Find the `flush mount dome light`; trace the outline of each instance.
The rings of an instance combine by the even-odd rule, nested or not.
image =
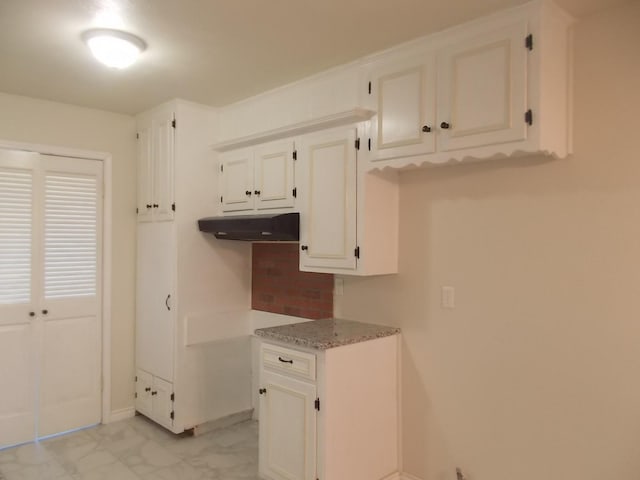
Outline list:
[[[89,47],[95,58],[102,63],[110,67],[122,69],[127,67],[134,63],[141,52],[145,50],[146,46],[145,42],[140,38],[132,34],[123,31],[111,29],[93,29],[85,32],[82,37]]]

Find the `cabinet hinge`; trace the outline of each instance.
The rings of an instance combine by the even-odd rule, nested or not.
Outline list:
[[[221,196],[220,199],[220,203],[223,203],[223,196]]]
[[[139,212],[139,210],[137,207],[136,209],[136,214],[140,213]]]
[[[139,139],[139,133],[136,133],[136,139]]]
[[[172,393],[170,397],[171,402],[172,401],[175,401],[175,393]]]
[[[372,91],[372,83],[370,80],[368,83],[368,94],[371,95]]]
[[[525,121],[528,125],[532,125],[533,123],[533,114],[531,109],[530,109],[525,112]]]
[[[293,150],[292,155],[293,160],[297,160],[297,150]]]
[[[170,417],[173,421],[174,417],[174,411],[171,411],[170,416]]]
[[[525,40],[525,45],[528,50],[533,50],[533,36],[532,34],[528,34]]]
[[[318,398],[317,397],[314,403],[314,406],[317,411],[320,411],[320,399]]]
[[[172,203],[171,207],[174,212],[176,211],[176,207],[175,203]]]
[[[354,251],[354,256],[359,259],[360,257],[360,248],[361,247],[357,246]]]
[[[224,170],[224,166],[222,165],[220,165],[220,171],[223,172]]]
[[[138,399],[136,398],[138,398],[138,394],[136,391],[134,394],[134,398]]]
[[[297,198],[297,187],[294,187],[292,191],[292,194],[294,198]]]
[[[138,378],[136,375],[135,377],[135,382],[139,381],[138,380]]]
[[[355,141],[355,149],[358,150],[360,149],[360,138],[357,138]]]
[[[368,150],[371,151],[371,138],[369,138],[368,141]]]
[[[175,130],[176,126],[176,121],[174,118],[172,121],[172,126]]]

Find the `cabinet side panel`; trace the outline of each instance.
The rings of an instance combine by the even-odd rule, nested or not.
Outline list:
[[[541,147],[561,158],[572,153],[571,130],[571,80],[572,62],[570,47],[571,32],[570,27],[570,19],[548,4],[543,10],[539,39],[541,62],[540,75],[541,101],[538,121],[541,129]]]
[[[360,273],[368,275],[377,274],[389,274],[398,272],[399,201],[398,172],[388,172],[386,173],[367,173],[361,174],[361,185],[358,189],[358,193],[362,196],[357,200],[361,206],[358,220],[361,224],[358,229],[358,244],[361,248],[360,255]]]
[[[325,354],[325,380],[321,393],[321,413],[325,436],[320,439],[324,447],[324,479],[375,480],[381,479],[397,471],[398,465],[398,414],[397,361],[397,336],[392,336],[327,350]]]

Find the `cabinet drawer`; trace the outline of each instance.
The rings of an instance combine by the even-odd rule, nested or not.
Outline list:
[[[270,344],[263,343],[261,346],[261,363],[262,367],[270,370],[286,373],[311,380],[315,380],[316,376],[316,358],[314,354],[304,352]]]

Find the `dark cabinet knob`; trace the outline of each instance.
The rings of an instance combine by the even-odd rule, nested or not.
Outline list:
[[[252,194],[252,192],[248,190],[244,193],[248,196],[251,196]]]
[[[150,392],[151,390],[151,388],[150,387],[146,387],[145,390],[145,392]]]
[[[444,129],[450,129],[450,124],[447,122],[442,122],[440,125],[441,128]]]
[[[255,190],[254,193],[256,195],[260,195],[261,193],[261,191],[259,190]]]
[[[153,208],[152,207],[152,205],[150,204],[146,204],[146,208],[149,209]]]
[[[301,245],[301,247],[300,247],[302,251],[306,251],[308,250],[308,246],[306,245]]]
[[[430,126],[426,125],[425,124],[422,128],[422,132],[428,133],[432,130]]]
[[[35,312],[34,311],[30,311],[29,314],[30,317],[34,317],[35,316]]]
[[[159,208],[159,204],[153,204],[153,208]]]
[[[261,395],[266,394],[266,390],[267,392],[266,388],[260,388],[259,390],[259,394]]]
[[[153,396],[157,395],[158,392],[156,391],[152,391],[151,394]]]
[[[47,315],[48,314],[48,310],[47,309],[43,309],[42,312],[43,315]]]

